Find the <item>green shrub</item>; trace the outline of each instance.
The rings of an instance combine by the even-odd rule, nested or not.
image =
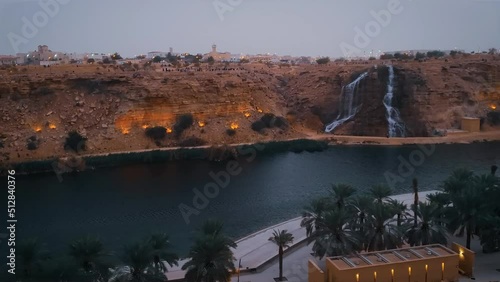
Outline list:
[[[274,114],[270,113],[266,113],[261,117],[261,121],[265,124],[265,126],[269,128],[273,127],[273,122],[276,117]]]
[[[256,131],[257,132],[261,132],[266,126],[266,124],[260,120],[256,120],[258,121],[253,122],[251,126],[252,130]]]
[[[158,126],[154,126],[156,127],[147,128],[145,131],[146,136],[154,140],[160,140],[165,138],[167,134],[167,129],[164,127]]]
[[[236,130],[232,129],[227,129],[226,132],[227,135],[230,136],[234,136],[236,134]]]
[[[175,124],[173,127],[174,132],[177,137],[179,137],[182,133],[185,130],[192,126],[194,119],[192,115],[193,114],[184,114],[179,116],[178,116]]]
[[[188,138],[178,143],[180,144],[177,144],[181,147],[196,147],[205,145],[206,143],[207,142],[202,139],[197,137],[192,137]]]
[[[33,91],[32,92],[33,95],[42,96],[50,95],[54,93],[54,90],[49,88],[50,87],[43,86]]]
[[[67,150],[72,150],[78,153],[78,152],[82,151],[86,149],[86,144],[87,138],[83,137],[79,133],[75,131],[70,131],[72,132],[69,132],[64,145],[64,149]]]
[[[274,119],[274,127],[277,127],[283,129],[288,127],[288,122],[284,117],[278,116]]]
[[[492,125],[500,125],[500,112],[496,111],[492,111],[488,113],[487,116],[488,123]]]
[[[317,64],[328,64],[330,62],[330,58],[328,57],[322,57],[324,58],[320,58],[316,60]]]
[[[27,139],[27,146],[28,150],[34,150],[38,149],[39,143],[40,145],[40,141],[37,137],[37,136],[34,135]]]

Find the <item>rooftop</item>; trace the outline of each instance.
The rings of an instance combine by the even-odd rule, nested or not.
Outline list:
[[[355,255],[332,257],[328,259],[333,263],[335,267],[342,270],[377,265],[388,264],[411,261],[432,258],[453,256],[458,255],[451,250],[441,245],[438,244],[434,245],[421,246],[406,248],[364,253],[360,253]]]

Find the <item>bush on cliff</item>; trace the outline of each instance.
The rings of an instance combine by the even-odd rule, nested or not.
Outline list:
[[[54,93],[54,90],[49,88],[50,87],[43,86],[35,90],[32,90],[31,93],[32,95],[41,96],[45,96],[50,95]]]
[[[236,130],[232,129],[227,129],[226,132],[227,135],[230,136],[234,136],[236,134]]]
[[[266,113],[261,117],[261,121],[265,124],[266,127],[271,128],[273,127],[273,122],[276,117],[274,114],[270,113]]]
[[[328,64],[330,62],[330,58],[328,57],[322,57],[324,58],[320,58],[316,60],[317,64],[321,65],[324,64]]]
[[[147,128],[145,131],[146,136],[154,140],[160,140],[165,138],[167,133],[167,129],[164,127],[158,126],[154,126],[156,127]]]
[[[193,137],[188,138],[178,143],[180,144],[177,144],[181,147],[195,147],[202,146],[206,144],[206,141],[200,138],[196,137],[193,136]]]
[[[41,141],[35,136],[31,136],[31,137],[27,139],[27,149],[30,150],[34,150],[38,149],[39,145]]]
[[[253,122],[251,126],[252,130],[257,131],[255,132],[260,132],[266,127],[265,123],[260,120],[256,120],[258,121]]]
[[[192,114],[184,114],[182,115],[177,117],[176,123],[175,124],[173,128],[176,137],[179,137],[182,133],[185,130],[192,126],[192,125],[194,121]]]
[[[70,132],[69,132],[64,145],[64,149],[67,150],[72,150],[78,153],[78,152],[82,151],[86,149],[86,144],[87,138],[84,137],[77,132],[76,131],[72,131]]]
[[[487,116],[488,123],[491,125],[500,125],[500,112],[494,111],[492,111],[488,113]]]

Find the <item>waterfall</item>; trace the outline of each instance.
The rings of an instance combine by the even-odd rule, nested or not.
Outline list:
[[[340,105],[339,108],[339,114],[337,118],[330,124],[325,127],[325,132],[332,132],[336,128],[355,116],[361,106],[361,97],[358,93],[358,88],[360,81],[368,75],[368,71],[362,74],[352,82],[342,88]]]
[[[389,76],[386,95],[384,96],[383,103],[386,109],[386,116],[388,124],[388,137],[405,137],[405,125],[401,118],[398,110],[392,106],[394,82],[394,70],[392,64],[387,68],[389,68]]]

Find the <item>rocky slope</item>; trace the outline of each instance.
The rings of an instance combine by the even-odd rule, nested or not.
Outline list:
[[[64,150],[63,144],[69,131],[76,130],[88,138],[87,153],[99,153],[178,146],[185,140],[194,137],[202,139],[209,145],[215,145],[306,137],[323,131],[325,125],[334,120],[338,113],[341,89],[363,71],[368,71],[369,75],[360,85],[363,103],[359,114],[351,121],[338,128],[334,134],[384,136],[388,132],[382,100],[387,90],[387,75],[382,61],[371,61],[358,64],[333,64],[326,66],[270,66],[259,64],[234,66],[234,70],[203,71],[163,72],[161,67],[137,70],[116,66],[58,66],[46,68],[36,66],[0,69],[0,116],[2,123],[0,130],[0,163],[6,163],[72,154]],[[400,110],[410,136],[431,136],[436,129],[458,128],[462,116],[484,117],[500,102],[500,58],[483,55],[419,62],[393,62],[396,75],[395,104]],[[144,136],[144,128],[161,125],[171,130],[177,116],[190,113],[194,116],[195,124],[177,139],[170,133],[165,140],[156,143]],[[271,113],[288,118],[289,128],[269,128],[260,133],[251,130],[251,124],[265,113]],[[32,150],[27,149],[28,139],[33,136],[37,138],[38,149]],[[236,128],[236,134],[232,137],[225,132],[230,128]]]

